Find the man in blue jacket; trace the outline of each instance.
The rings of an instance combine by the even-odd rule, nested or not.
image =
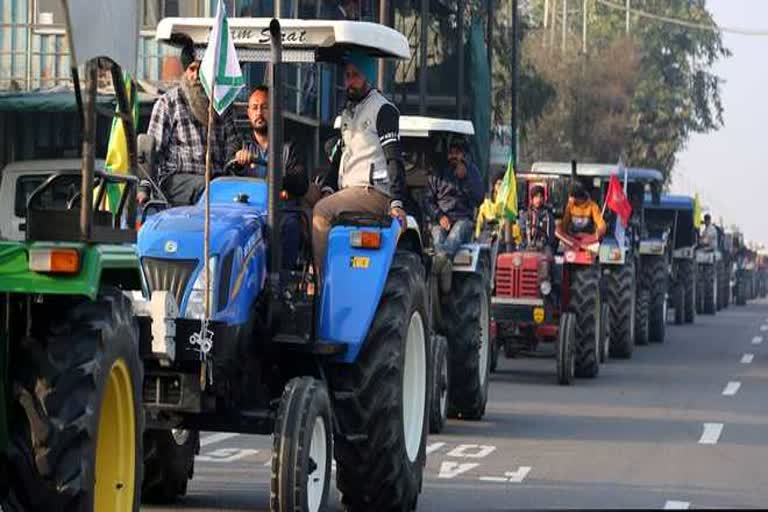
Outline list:
[[[427,212],[434,224],[432,231],[433,244],[436,254],[434,271],[440,276],[441,288],[444,293],[450,292],[452,265],[452,260],[461,245],[470,242],[474,228],[475,209],[481,204],[484,197],[483,183],[477,166],[466,158],[465,143],[462,139],[453,139],[450,145],[448,155],[448,165],[443,169],[438,170],[428,178],[426,205]]]

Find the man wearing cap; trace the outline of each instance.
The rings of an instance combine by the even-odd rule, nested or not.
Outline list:
[[[449,146],[447,166],[429,175],[427,183],[426,206],[427,214],[434,224],[432,230],[432,240],[436,254],[434,271],[440,276],[441,288],[445,294],[450,290],[453,258],[461,245],[470,241],[473,233],[474,210],[482,203],[484,196],[483,183],[477,166],[466,158],[464,139],[454,137]]]
[[[375,61],[363,53],[351,52],[346,56],[344,68],[344,80],[347,97],[347,103],[341,114],[341,137],[336,145],[330,149],[331,168],[319,185],[324,197],[315,205],[313,216],[313,245],[315,269],[321,279],[331,225],[342,215],[358,213],[379,216],[393,215],[404,228],[406,220],[404,201],[406,188],[403,158],[399,137],[399,110],[370,84],[375,75]]]
[[[154,105],[147,132],[154,141],[155,152],[158,156],[155,179],[171,205],[186,205],[195,203],[205,188],[205,167],[209,101],[199,78],[200,60],[196,59],[194,47],[190,44],[182,48],[181,59],[184,70],[179,86],[167,91]],[[211,152],[213,170],[221,170],[227,161],[233,158],[241,143],[235,128],[233,109],[228,109],[221,117],[214,112],[213,132]],[[143,204],[149,197],[149,182],[142,182],[139,188],[138,201]]]

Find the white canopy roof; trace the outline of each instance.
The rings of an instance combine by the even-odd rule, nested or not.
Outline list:
[[[138,45],[138,3],[122,0],[61,0],[66,11],[67,29],[72,58],[76,66],[98,57],[108,57],[121,66],[122,69],[134,75],[136,69]]]
[[[401,138],[424,138],[429,137],[431,133],[440,132],[471,136],[475,133],[473,125],[471,121],[418,116],[400,116],[399,129]],[[341,125],[340,117],[336,117],[334,124],[334,129],[340,129]]]
[[[364,50],[374,56],[403,59],[409,59],[411,55],[408,42],[404,35],[389,27],[375,23],[351,21],[307,20],[285,18],[280,20],[283,36],[283,46],[287,49],[305,49],[354,47]],[[171,44],[176,44],[178,36],[184,34],[190,37],[196,46],[206,46],[214,18],[163,18],[157,26],[156,39]],[[269,29],[271,18],[243,18],[231,17],[228,21],[236,47],[246,49],[268,49],[270,40]]]

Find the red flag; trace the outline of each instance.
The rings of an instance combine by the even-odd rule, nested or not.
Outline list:
[[[606,207],[610,209],[616,213],[620,219],[623,226],[627,228],[632,211],[632,208],[624,192],[620,182],[616,176],[612,174],[607,192],[606,203]]]

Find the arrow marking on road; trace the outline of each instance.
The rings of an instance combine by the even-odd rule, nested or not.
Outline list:
[[[532,468],[527,466],[520,466],[517,471],[513,472],[505,472],[505,477],[506,475],[511,483],[522,483],[522,482],[530,472]]]
[[[703,444],[712,445],[717,444],[718,441],[723,429],[723,423],[704,423],[703,428],[703,432],[698,444]]]
[[[768,325],[763,325],[760,327],[760,331],[762,332],[764,332],[768,331]]]
[[[443,461],[440,470],[438,478],[451,479],[461,474],[471,470],[479,466],[479,463],[459,463],[451,461]]]
[[[666,501],[664,508],[666,510],[684,510],[689,509],[691,503],[682,501]]]
[[[761,336],[755,336],[752,341],[753,346],[754,345],[758,345],[762,343],[763,341],[763,337]]]
[[[729,381],[722,393],[722,395],[727,396],[734,396],[740,388],[741,384],[740,382],[733,381]]]
[[[495,446],[486,445],[464,444],[458,446],[447,454],[448,457],[467,458],[484,458],[496,450]]]
[[[430,444],[426,448],[426,454],[428,455],[440,449],[446,445],[446,443],[442,442],[438,442]]]
[[[213,434],[200,439],[200,446],[203,447],[216,443],[224,441],[238,436],[240,434],[232,433],[216,433],[218,434]]]
[[[751,364],[754,358],[754,354],[749,353],[745,353],[747,354],[744,354],[741,360],[742,365],[743,364]]]

